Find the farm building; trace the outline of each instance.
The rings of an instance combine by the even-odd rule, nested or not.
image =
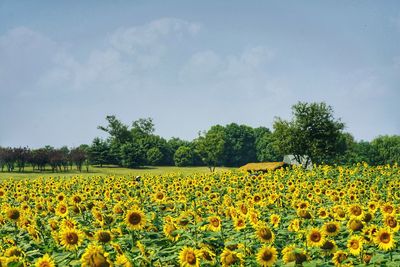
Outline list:
[[[311,170],[313,165],[311,161],[308,156],[305,155],[300,157],[300,161],[296,160],[296,159],[294,155],[285,155],[283,161],[284,162],[289,165],[294,165],[298,166],[300,165],[304,167],[305,169],[310,170]]]

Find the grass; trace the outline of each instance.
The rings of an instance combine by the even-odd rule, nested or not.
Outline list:
[[[210,172],[207,167],[184,167],[168,166],[146,167],[135,169],[124,168],[112,166],[98,167],[100,166],[90,166],[88,173],[84,167],[82,172],[77,171],[75,167],[73,169],[66,172],[59,172],[53,173],[49,168],[44,172],[33,171],[32,167],[27,167],[24,172],[0,172],[0,180],[12,178],[17,179],[31,178],[44,177],[68,177],[76,175],[89,176],[106,176],[115,175],[117,176],[134,175],[134,176],[147,174],[156,175],[160,175],[170,173],[180,173],[185,175],[189,175],[197,173],[203,173]],[[216,168],[216,171],[227,170],[230,168],[224,168]]]

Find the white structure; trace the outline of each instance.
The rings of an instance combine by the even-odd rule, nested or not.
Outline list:
[[[283,161],[284,162],[291,165],[302,165],[305,169],[310,170],[312,170],[313,166],[311,159],[306,155],[300,156],[300,161],[297,161],[294,155],[285,155]]]

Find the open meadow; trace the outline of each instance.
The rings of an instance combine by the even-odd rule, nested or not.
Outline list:
[[[397,166],[373,167],[359,164],[353,167],[338,167],[320,166],[308,172],[300,168],[278,170],[262,174],[252,174],[235,170],[226,170],[215,172],[196,172],[194,168],[183,173],[159,174],[164,169],[157,169],[150,173],[136,172],[130,174],[125,170],[84,174],[65,178],[48,175],[41,177],[36,174],[29,178],[3,179],[0,188],[1,213],[0,224],[1,247],[0,266],[212,266],[367,266],[400,266],[399,232],[400,196],[400,170]],[[135,174],[141,174],[141,179],[135,179]]]

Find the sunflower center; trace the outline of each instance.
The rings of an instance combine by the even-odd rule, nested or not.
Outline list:
[[[219,225],[220,224],[218,219],[217,218],[213,218],[211,219],[211,223],[214,227],[218,227]]]
[[[196,258],[195,254],[191,251],[187,253],[186,256],[186,260],[189,264],[194,265],[196,262]]]
[[[383,233],[382,235],[381,233],[380,240],[382,243],[389,243],[391,239],[391,238],[389,233]]]
[[[97,254],[92,255],[90,259],[91,266],[96,267],[109,267],[110,265],[107,261],[105,257],[100,253],[95,253]]]
[[[66,235],[66,239],[68,243],[68,244],[72,244],[73,245],[78,243],[78,238],[79,238],[77,234],[75,233],[69,233]]]
[[[356,206],[352,208],[352,214],[357,216],[361,215],[362,211],[360,207]]]
[[[128,219],[130,224],[135,225],[139,224],[141,222],[141,218],[140,214],[139,214],[135,212],[134,212],[129,215],[129,219]]]
[[[359,248],[359,243],[356,241],[351,241],[350,246],[351,248],[356,250],[357,249]]]
[[[392,228],[396,228],[397,224],[397,222],[395,218],[391,216],[386,220],[388,226]]]
[[[327,232],[331,233],[335,233],[337,229],[337,228],[335,224],[328,224],[326,228],[327,230]]]
[[[45,261],[46,262],[42,262],[38,265],[41,267],[50,267],[51,266],[49,262]]]
[[[272,251],[267,250],[265,251],[264,251],[262,255],[262,259],[265,261],[268,261],[272,259],[273,255],[271,252]]]
[[[328,241],[327,240],[321,248],[323,249],[330,250],[334,248],[334,244],[332,242]]]
[[[20,213],[19,211],[15,209],[12,209],[8,211],[7,214],[8,218],[13,219],[11,220],[16,220],[20,217]]]
[[[310,239],[314,242],[319,242],[321,239],[321,234],[317,232],[313,232],[315,233],[312,233]]]
[[[107,232],[100,232],[98,238],[100,242],[106,243],[110,241],[111,241],[111,235]]]

